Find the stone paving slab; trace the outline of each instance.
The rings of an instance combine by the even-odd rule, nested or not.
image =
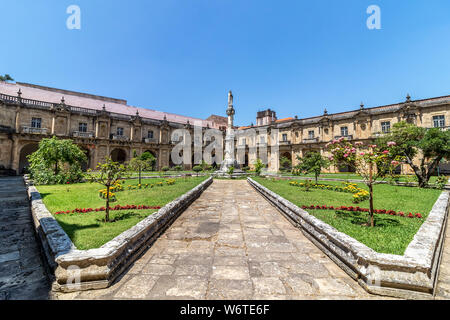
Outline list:
[[[383,299],[383,297],[371,295],[364,290],[320,250],[315,246],[244,180],[216,180],[212,184],[113,285],[106,289],[67,294],[58,293],[54,296],[59,299],[261,299]]]
[[[8,177],[6,178],[0,178],[0,288],[0,300],[40,300],[49,298],[50,286],[46,275],[39,248],[33,227],[32,220],[25,187],[22,177]]]

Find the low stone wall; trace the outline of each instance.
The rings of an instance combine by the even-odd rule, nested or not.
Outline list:
[[[388,254],[378,253],[356,240],[316,218],[292,203],[266,188],[249,177],[248,182],[260,193],[279,210],[315,244],[367,291],[371,293],[409,299],[430,299],[434,294],[438,275],[439,267],[449,208],[449,192],[445,191],[440,195],[428,217],[410,243],[403,256]]]
[[[54,274],[52,289],[56,291],[70,292],[75,291],[106,288],[133,262],[138,258],[179,215],[212,183],[214,179],[210,178],[180,197],[165,206],[152,215],[143,220],[130,229],[124,232],[98,249],[93,249],[84,251],[78,250],[64,231],[45,206],[37,189],[33,186],[28,185],[28,194],[31,202],[32,214],[36,230],[42,244],[48,263]]]

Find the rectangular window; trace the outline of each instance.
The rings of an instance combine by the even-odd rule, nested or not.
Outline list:
[[[381,125],[382,133],[389,133],[390,131],[390,122],[381,122]]]
[[[262,136],[260,138],[260,143],[263,144],[265,143],[265,138],[266,137]]]
[[[41,124],[42,120],[41,118],[32,118],[31,125],[32,128],[41,128]]]
[[[148,131],[148,137],[149,139],[153,139],[154,137],[154,132],[152,131]]]
[[[282,137],[282,141],[285,142],[286,142],[288,137],[287,134],[283,134]]]
[[[341,127],[341,136],[343,137],[347,137],[348,135],[348,127]]]
[[[443,115],[439,115],[437,116],[433,116],[433,123],[435,128],[441,128],[445,127],[445,116]]]
[[[87,131],[87,123],[79,123],[79,132],[81,132],[86,133]]]
[[[310,130],[312,131],[308,131],[308,138],[310,139],[314,139],[315,133],[314,135],[314,131]]]
[[[117,136],[123,136],[124,132],[124,129],[120,127],[118,127],[117,130]]]

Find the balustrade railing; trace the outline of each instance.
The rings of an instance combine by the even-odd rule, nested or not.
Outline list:
[[[92,138],[94,137],[94,133],[92,132],[88,132],[74,131],[72,135],[74,136],[72,137],[85,138]]]
[[[37,128],[25,126],[23,127],[22,128],[22,133],[33,134],[47,134],[47,128]]]

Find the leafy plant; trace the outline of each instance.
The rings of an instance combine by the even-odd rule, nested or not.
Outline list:
[[[290,171],[292,167],[292,161],[286,157],[281,157],[280,160],[280,171]]]
[[[391,153],[391,148],[395,147],[396,143],[392,141],[386,142],[386,147],[379,147],[376,145],[371,145],[365,148],[362,143],[357,143],[354,145],[342,138],[327,143],[327,147],[331,153],[330,161],[334,163],[337,167],[342,166],[346,166],[353,167],[358,174],[362,177],[369,190],[369,203],[370,207],[369,212],[369,220],[368,225],[374,227],[373,189],[373,186],[377,179],[384,177],[386,171],[392,172],[400,164],[401,158],[398,156],[394,157]],[[377,170],[376,171],[377,166],[387,170]]]
[[[444,189],[444,188],[448,181],[448,178],[445,176],[439,176],[436,181],[436,186],[440,189]]]
[[[126,176],[127,170],[125,166],[116,162],[112,161],[112,159],[108,157],[104,163],[100,163],[95,167],[98,172],[90,174],[88,179],[91,183],[96,182],[106,187],[106,197],[105,218],[105,222],[109,222],[110,220],[109,214],[110,210],[109,204],[110,202],[110,198],[113,196],[110,191],[111,187],[115,185],[122,177]]]
[[[235,167],[234,169],[234,166],[230,166],[228,169],[227,173],[231,176],[233,175]]]
[[[0,81],[14,81],[14,79],[8,74],[6,74],[3,76],[0,75]]]
[[[62,184],[78,182],[82,180],[84,176],[81,168],[83,163],[87,161],[87,158],[84,152],[71,140],[60,140],[55,137],[51,138],[45,138],[40,141],[38,150],[32,154],[28,156],[30,164],[30,170],[31,176],[37,184]]]
[[[139,179],[139,184],[141,184],[141,176],[142,170],[152,170],[156,162],[156,158],[149,152],[144,152],[139,156],[135,153],[133,158],[130,161],[128,165],[128,169],[131,171],[138,171]]]
[[[448,159],[450,156],[450,131],[444,131],[437,128],[425,129],[403,121],[394,125],[391,133],[379,139],[377,143],[382,146],[387,146],[388,141],[397,143],[391,150],[392,157],[399,156],[404,157],[406,162],[413,170],[417,178],[420,188],[426,187],[431,176],[435,171],[442,159]]]
[[[198,177],[199,172],[203,171],[203,168],[199,165],[195,166],[191,169],[198,174],[197,175]]]
[[[295,167],[296,168],[298,176],[301,172],[305,172],[306,174],[313,173],[315,177],[315,183],[318,184],[318,178],[324,168],[328,168],[331,163],[318,152],[309,152],[302,158],[298,156],[297,157],[299,164]]]
[[[254,164],[255,170],[256,175],[259,176],[261,175],[262,170],[265,166],[261,160],[261,159],[258,158],[255,162]]]

